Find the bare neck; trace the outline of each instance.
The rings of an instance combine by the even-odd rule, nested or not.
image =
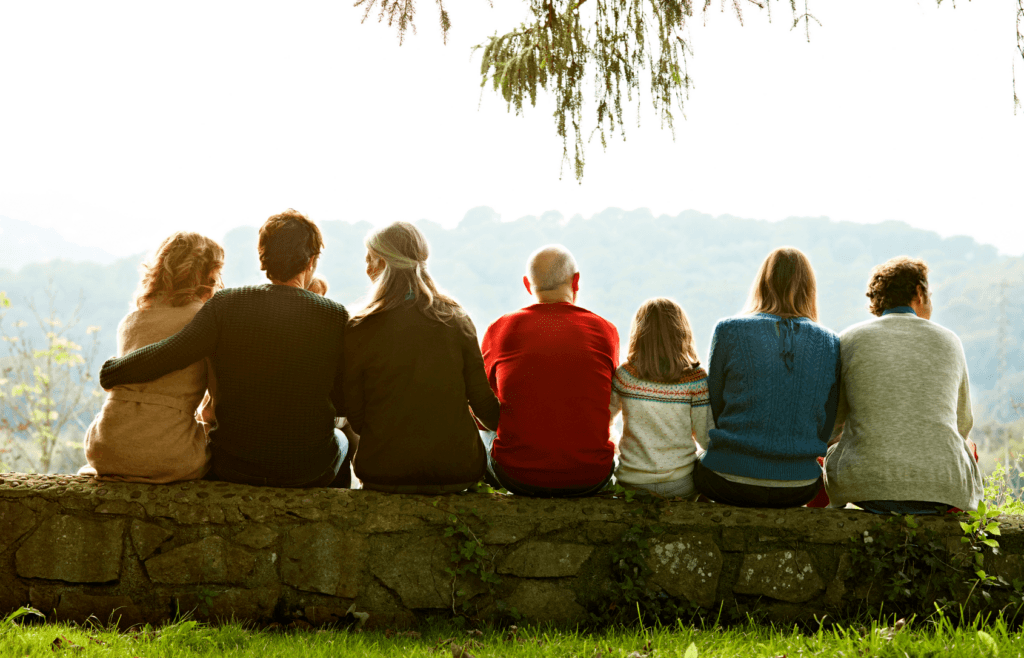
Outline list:
[[[575,295],[570,287],[561,287],[557,289],[548,291],[536,291],[534,296],[538,303],[544,304],[561,303],[575,303]]]

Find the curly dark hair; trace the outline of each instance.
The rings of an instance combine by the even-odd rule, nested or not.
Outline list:
[[[269,280],[283,282],[289,281],[308,267],[311,260],[318,257],[324,245],[321,232],[317,226],[304,215],[293,209],[289,209],[281,213],[268,218],[260,229],[258,247],[261,269],[265,271]]]
[[[921,286],[924,291],[928,290],[927,274],[929,269],[924,261],[903,256],[899,256],[875,267],[872,271],[866,295],[869,299],[869,311],[876,316],[881,316],[885,310],[900,306],[908,306],[917,294],[917,287]]]

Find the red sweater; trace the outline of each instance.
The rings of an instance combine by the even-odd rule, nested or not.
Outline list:
[[[611,381],[618,363],[619,337],[614,325],[593,313],[569,303],[538,304],[501,317],[489,327],[481,344],[485,368],[492,389],[501,403],[501,416],[492,453],[495,460],[510,477],[525,484],[553,488],[579,487],[598,484],[608,476],[613,466],[614,447],[609,437]]]

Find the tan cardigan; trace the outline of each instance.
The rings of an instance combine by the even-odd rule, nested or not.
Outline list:
[[[202,478],[209,468],[210,454],[206,426],[196,420],[196,412],[208,387],[208,364],[204,359],[148,383],[115,386],[101,409],[85,434],[85,453],[89,464],[80,470],[80,474],[93,475],[102,480],[162,483]],[[197,301],[180,307],[172,307],[156,303],[149,309],[129,313],[118,326],[118,352],[120,356],[173,335],[187,325],[203,304]]]

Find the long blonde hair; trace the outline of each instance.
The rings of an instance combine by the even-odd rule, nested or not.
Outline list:
[[[197,299],[205,299],[224,286],[221,277],[221,271],[224,265],[224,250],[217,242],[198,233],[186,232],[176,232],[164,240],[157,249],[152,259],[142,265],[142,277],[134,299],[136,309],[143,310],[150,308],[155,301],[161,300],[174,307],[178,307]]]
[[[692,329],[684,310],[673,300],[666,298],[652,298],[642,304],[633,318],[630,331],[627,362],[641,379],[659,382],[675,382],[680,380],[688,370],[699,366]]]
[[[368,295],[369,302],[351,318],[351,324],[356,325],[369,316],[391,310],[410,300],[427,317],[446,324],[456,318],[465,316],[465,312],[456,301],[439,290],[427,271],[426,262],[429,255],[429,245],[424,235],[413,225],[407,222],[395,222],[368,235],[365,242],[369,260],[382,268],[373,280]]]
[[[806,317],[816,322],[818,318],[816,281],[814,271],[808,258],[801,250],[791,247],[780,247],[771,252],[763,262],[751,288],[749,298],[744,312],[772,314],[783,318]]]

